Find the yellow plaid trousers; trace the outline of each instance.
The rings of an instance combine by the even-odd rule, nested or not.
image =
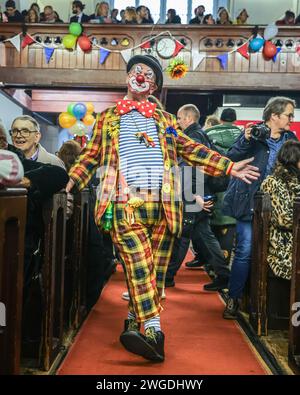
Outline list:
[[[175,236],[169,230],[161,202],[157,202],[145,201],[143,205],[134,210],[135,222],[131,225],[127,222],[124,209],[125,203],[116,202],[114,208],[114,219],[113,228],[111,232],[112,240],[118,251],[122,260],[126,274],[126,279],[130,297],[129,310],[135,313],[138,322],[142,322],[158,315],[163,310],[160,301],[161,293],[164,286],[166,272],[171,255]]]

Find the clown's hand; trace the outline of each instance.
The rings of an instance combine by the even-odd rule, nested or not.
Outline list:
[[[247,159],[234,163],[230,175],[243,181],[248,184],[250,184],[254,181],[258,179],[260,175],[259,170],[257,167],[248,164],[254,160],[254,157],[251,158]]]
[[[66,185],[66,189],[65,187],[67,193],[69,193],[71,191],[75,184],[75,181],[71,178],[70,177],[68,184]]]

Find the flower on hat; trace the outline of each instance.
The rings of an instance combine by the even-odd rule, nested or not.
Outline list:
[[[171,61],[166,70],[169,76],[173,79],[179,79],[185,76],[188,70],[188,67],[184,60],[180,58],[176,58]]]

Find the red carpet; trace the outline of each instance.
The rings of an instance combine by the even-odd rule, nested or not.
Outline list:
[[[261,375],[269,373],[252,349],[239,327],[235,322],[222,319],[222,313],[224,305],[217,293],[210,293],[202,290],[202,286],[208,279],[206,274],[202,271],[188,270],[182,268],[176,277],[176,287],[166,289],[167,298],[164,302],[165,309],[162,314],[162,328],[166,336],[166,342],[165,346],[166,358],[165,363],[155,364],[140,357],[129,353],[123,348],[118,339],[123,327],[123,321],[127,315],[127,303],[121,299],[121,294],[125,289],[125,283],[123,273],[119,271],[113,275],[97,304],[85,322],[66,358],[58,371],[59,375],[74,374],[78,375],[83,374],[107,375],[112,374],[122,375],[135,374],[157,374],[161,375],[174,374],[232,374]]]

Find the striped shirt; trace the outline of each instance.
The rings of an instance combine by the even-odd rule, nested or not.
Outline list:
[[[129,186],[138,187],[144,189],[160,189],[162,184],[163,170],[163,156],[154,118],[146,118],[139,112],[134,110],[121,116],[119,142],[120,164],[120,169],[128,185]],[[139,132],[146,132],[148,136],[152,138],[156,147],[146,147],[144,142],[140,143],[135,134]]]

